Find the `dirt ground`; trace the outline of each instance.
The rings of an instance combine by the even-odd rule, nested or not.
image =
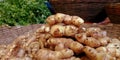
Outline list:
[[[38,24],[33,24],[35,25],[23,26],[19,26],[8,28],[9,27],[0,28],[0,44],[8,44],[12,42],[13,40],[14,42],[14,39],[21,35],[26,34],[28,32],[33,32],[42,25]]]

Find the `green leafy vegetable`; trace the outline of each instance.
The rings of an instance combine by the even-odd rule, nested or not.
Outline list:
[[[2,0],[4,1],[0,1],[0,25],[5,24],[12,25],[10,26],[19,25],[24,25],[35,24],[44,23],[45,18],[49,16],[50,14],[50,13],[45,4],[44,3],[45,0]]]

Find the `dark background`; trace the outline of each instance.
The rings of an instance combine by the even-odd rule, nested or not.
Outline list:
[[[106,5],[107,4],[112,3],[116,3],[120,2],[120,0],[49,0],[52,6],[56,13],[61,12],[59,13],[64,13],[72,15],[77,15],[81,17],[87,22],[100,22],[104,20],[107,16],[105,7]]]

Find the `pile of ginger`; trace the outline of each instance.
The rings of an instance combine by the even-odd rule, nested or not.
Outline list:
[[[77,16],[71,16],[66,14],[58,13],[57,14],[49,16],[46,20],[46,24],[42,24],[40,28],[35,31],[34,33],[30,33],[20,36],[13,41],[13,43],[6,45],[0,45],[0,60],[120,60],[120,40],[111,38],[107,36],[107,32],[102,30],[98,27],[93,27],[85,28],[80,25],[84,24],[84,20],[81,18]]]

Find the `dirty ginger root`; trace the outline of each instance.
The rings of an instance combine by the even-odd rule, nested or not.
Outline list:
[[[86,46],[83,51],[84,51],[87,56],[92,60],[116,60],[116,58],[111,56],[111,55],[105,53],[99,52],[93,48],[88,46]]]
[[[110,41],[110,40],[109,36],[108,38],[106,32],[102,30],[99,28],[93,27],[91,27],[87,29],[86,30],[85,32],[76,34],[75,37],[77,40],[79,42],[91,47],[98,47],[107,45]]]
[[[57,13],[57,14],[49,16],[46,20],[46,23],[50,25],[54,25],[59,23],[63,23],[68,25],[72,25],[79,26],[84,23],[84,20],[81,18],[77,16],[72,16],[60,13]]]
[[[36,56],[37,60],[50,60],[63,59],[68,58],[74,55],[73,51],[69,49],[65,49],[58,51],[54,51],[46,49],[41,49],[37,52]]]
[[[84,24],[84,20],[81,17],[77,16],[73,16],[61,13],[57,13],[57,14],[49,16],[50,17],[46,18],[46,23],[41,25],[35,32],[29,32],[26,34],[20,36],[15,39],[11,44],[5,45],[0,45],[0,60],[120,60],[120,40],[116,38],[114,38],[114,39],[107,36],[107,32],[103,30],[98,27],[90,27],[86,28],[81,25]]]
[[[73,25],[61,26],[63,25],[55,25],[53,26],[52,26],[50,31],[51,35],[53,35],[55,37],[68,36],[72,37],[73,36],[77,33],[78,33],[78,28]]]
[[[83,48],[83,45],[76,41],[73,41],[73,39],[61,38],[51,38],[47,40],[48,45],[54,47],[59,48],[61,48],[61,46],[64,48],[69,48],[75,52],[76,53],[81,53]],[[62,46],[63,45],[59,46],[57,45],[62,44],[64,45]],[[56,47],[56,46],[57,46],[58,47]],[[58,49],[57,48],[57,50],[58,50]]]

